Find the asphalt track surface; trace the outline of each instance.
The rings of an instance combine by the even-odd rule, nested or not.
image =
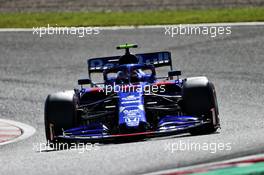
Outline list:
[[[137,174],[219,160],[223,160],[241,156],[264,152],[264,111],[263,107],[264,101],[264,26],[237,26],[232,28],[232,34],[214,38],[207,36],[180,36],[172,38],[164,34],[164,28],[150,29],[114,30],[101,31],[99,35],[82,38],[74,36],[47,36],[40,38],[30,32],[0,32],[0,117],[25,123],[37,128],[35,135],[23,141],[6,145],[0,147],[0,174],[28,174],[130,174]],[[86,58],[122,54],[115,49],[115,45],[126,42],[139,43],[140,47],[136,52],[149,52],[163,50],[172,51],[174,67],[183,70],[183,77],[205,75],[215,84],[219,103],[221,123],[222,128],[217,134],[198,136],[190,136],[186,135],[154,139],[138,142],[101,145],[90,148],[83,153],[79,150],[72,150],[50,151],[41,152],[32,145],[45,142],[43,115],[45,97],[51,93],[76,87],[77,79],[87,75]],[[230,144],[232,149],[212,151],[202,150],[198,151],[192,150],[169,150],[168,145],[178,146],[180,142],[185,143],[197,143],[202,145],[207,143]]]

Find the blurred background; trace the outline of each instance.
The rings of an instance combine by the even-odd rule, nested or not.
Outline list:
[[[106,11],[133,11],[156,10],[164,10],[187,9],[196,9],[219,8],[245,7],[256,7],[264,5],[264,0],[132,0],[134,1],[128,0],[0,0],[0,12],[32,12],[63,11]]]
[[[178,24],[233,22],[249,22],[264,21],[264,0],[132,0],[134,1],[128,0],[0,0],[0,28],[30,28],[38,26],[47,26],[47,24],[54,26],[122,26],[155,25]]]

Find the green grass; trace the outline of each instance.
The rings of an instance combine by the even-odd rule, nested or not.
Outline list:
[[[48,23],[52,26],[108,26],[137,25],[147,25],[170,24],[202,23],[225,22],[241,22],[260,21],[264,21],[264,7],[258,7],[254,8],[244,8],[222,9],[194,10],[161,11],[130,12],[65,12],[61,12],[25,13],[0,13],[0,28],[30,28],[34,27],[47,26]]]

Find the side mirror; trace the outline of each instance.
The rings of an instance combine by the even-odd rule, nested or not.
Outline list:
[[[91,80],[88,78],[86,79],[79,79],[78,81],[78,85],[91,84]]]
[[[169,77],[178,76],[182,75],[181,74],[181,71],[169,71],[168,74]]]

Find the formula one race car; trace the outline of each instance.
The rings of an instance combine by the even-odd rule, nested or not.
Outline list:
[[[77,80],[81,88],[48,95],[45,105],[45,123],[46,137],[49,142],[79,141],[92,142],[101,142],[121,139],[127,140],[134,138],[144,138],[173,135],[181,133],[190,133],[194,135],[207,134],[214,133],[220,127],[218,115],[218,107],[214,85],[205,77],[193,77],[183,79],[179,78],[181,71],[172,70],[171,52],[161,52],[147,53],[132,55],[129,50],[131,48],[136,48],[138,45],[130,44],[117,46],[117,49],[124,49],[126,53],[122,56],[113,56],[109,57],[88,59],[88,78]],[[166,76],[160,77],[156,75],[156,71],[162,67],[170,67],[170,70]],[[102,74],[104,81],[99,84],[90,79],[93,73]]]

